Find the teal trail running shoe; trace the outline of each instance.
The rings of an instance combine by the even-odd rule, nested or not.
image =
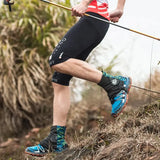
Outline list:
[[[27,147],[25,151],[25,153],[33,156],[41,157],[45,155],[49,152],[61,152],[67,149],[68,147],[68,146],[65,140],[65,133],[66,127],[62,126],[52,126],[51,129],[50,134],[37,145],[35,146]]]
[[[108,95],[112,105],[112,110],[111,114],[113,117],[117,117],[123,110],[125,108],[128,101],[128,94],[131,87],[131,78],[127,77],[119,76],[112,76],[104,72],[103,73],[102,78],[100,82],[97,84],[99,85],[103,88],[104,88]]]
[[[121,81],[123,81],[123,86],[124,90],[123,88],[119,93],[114,96],[112,96],[111,102],[112,106],[112,110],[111,114],[113,117],[117,117],[124,109],[126,106],[128,102],[128,96],[131,86],[131,78],[127,77],[117,76],[115,78]]]

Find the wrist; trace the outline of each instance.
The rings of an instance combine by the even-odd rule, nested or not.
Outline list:
[[[124,6],[117,6],[117,10],[118,10],[122,12],[123,12],[124,8]]]
[[[122,17],[123,12],[123,8],[121,7],[117,7],[116,9],[121,15]]]

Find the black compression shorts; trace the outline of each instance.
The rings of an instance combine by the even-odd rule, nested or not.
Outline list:
[[[86,16],[84,16],[80,18],[80,19],[67,33],[62,39],[59,43],[54,50],[52,54],[49,58],[49,62],[50,66],[57,65],[55,64],[61,63],[69,59],[70,58],[74,58],[78,59],[83,60],[85,61],[91,51],[101,42],[105,35],[109,27],[109,24],[105,22]],[[56,72],[55,72],[52,78],[52,82],[58,83],[59,84],[68,86],[69,82],[72,77],[72,76]],[[88,12],[88,14],[90,14],[100,18],[104,19],[106,19],[98,14],[92,12]]]

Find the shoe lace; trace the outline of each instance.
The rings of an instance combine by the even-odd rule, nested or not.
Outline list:
[[[46,151],[42,146],[38,145],[37,144],[37,148],[39,152],[41,152],[45,153]]]
[[[112,104],[116,101],[120,100],[125,99],[125,94],[124,96],[125,91],[123,90],[122,90],[115,96],[114,96],[110,99]]]

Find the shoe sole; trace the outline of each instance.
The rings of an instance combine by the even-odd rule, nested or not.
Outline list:
[[[25,151],[25,155],[26,154],[37,157],[43,157],[48,153],[44,154],[36,154],[28,152]],[[68,150],[68,148],[67,148],[62,151],[64,151]],[[57,151],[57,153],[58,153],[58,152]]]
[[[25,151],[25,154],[31,155],[32,156],[41,157],[45,156],[45,154],[41,155],[43,154],[38,154],[30,153]]]
[[[130,83],[127,93],[127,98],[125,103],[120,112],[116,114],[112,114],[112,117],[116,118],[117,117],[122,113],[126,106],[128,102],[128,95],[132,84],[132,80],[129,76]]]

